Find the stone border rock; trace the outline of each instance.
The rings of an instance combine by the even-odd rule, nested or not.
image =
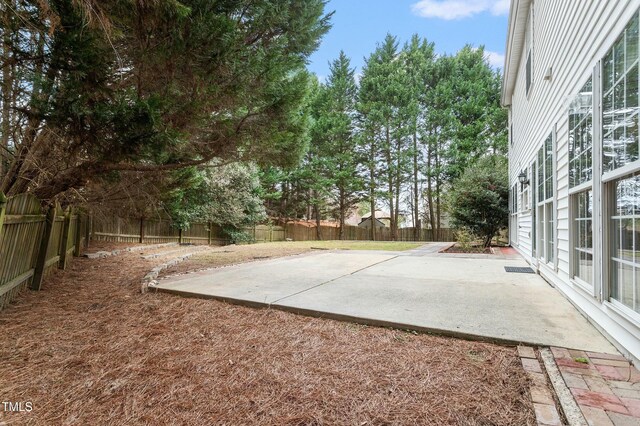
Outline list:
[[[180,246],[177,250],[173,250],[156,253],[145,255],[141,255],[142,258],[146,260],[155,259],[161,257],[163,257],[181,252],[190,247]]]
[[[573,397],[562,376],[554,360],[554,357],[550,349],[541,349],[540,354],[546,370],[562,408],[567,421],[570,426],[587,426],[587,422]]]
[[[141,287],[141,292],[146,293],[150,289],[154,289],[158,283],[157,279],[161,271],[177,264],[186,260],[194,255],[198,252],[208,248],[208,246],[195,246],[193,250],[180,256],[173,258],[155,267],[148,272],[142,280]]]
[[[530,380],[530,392],[536,417],[537,424],[540,426],[563,426],[561,415],[556,406],[556,403],[549,389],[546,374],[538,359],[534,348],[527,346],[518,346],[517,351],[521,361],[522,366]],[[553,378],[551,378],[552,383],[553,385]]]
[[[179,244],[176,242],[171,242],[169,243],[165,243],[150,245],[138,246],[134,246],[121,249],[117,249],[110,251],[100,251],[92,253],[86,253],[82,256],[90,259],[94,259],[105,258],[111,256],[115,256],[121,253],[126,252],[131,252],[161,248],[165,247],[176,246]]]

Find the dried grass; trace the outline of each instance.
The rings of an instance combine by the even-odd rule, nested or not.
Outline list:
[[[306,253],[313,250],[309,245],[286,242],[284,243],[273,243],[242,245],[234,245],[219,247],[196,254],[190,258],[161,272],[160,276],[165,276],[185,273],[200,270],[232,265],[247,262]]]
[[[343,424],[347,425],[418,424],[517,425],[536,424],[525,377],[514,349],[489,344],[368,327],[268,310],[257,310],[211,301],[181,298],[163,294],[139,294],[139,279],[154,264],[131,254],[98,260],[76,259],[68,272],[53,274],[40,293],[26,293],[17,303],[0,313],[0,390],[3,401],[32,401],[35,409],[30,413],[0,413],[0,420],[12,424],[50,425],[55,424],[149,424],[304,425]]]

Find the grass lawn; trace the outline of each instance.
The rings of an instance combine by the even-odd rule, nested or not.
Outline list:
[[[165,270],[160,274],[164,276],[171,275],[253,261],[307,253],[316,250],[332,250],[336,249],[347,250],[371,250],[402,251],[420,247],[426,243],[398,242],[345,241],[303,241],[299,242],[279,242],[250,244],[223,246],[199,253],[185,261]]]
[[[0,423],[41,425],[62,424],[235,424],[288,425],[351,424],[361,425],[404,424],[534,425],[535,421],[526,378],[515,349],[491,344],[358,325],[265,309],[261,310],[225,304],[217,301],[181,298],[161,293],[140,294],[140,278],[160,260],[143,260],[139,254],[129,253],[103,259],[75,259],[67,272],[56,271],[45,283],[42,292],[25,292],[17,302],[0,312],[0,393],[6,401],[31,401],[33,412],[0,412]],[[234,256],[236,260],[270,254],[278,245],[261,245],[218,248],[217,257]],[[280,244],[278,249],[281,254],[288,245]]]
[[[305,247],[327,249],[352,250],[371,250],[394,251],[404,251],[418,248],[426,243],[420,242],[416,243],[412,242],[397,242],[375,241],[341,241],[333,240],[331,241],[315,241],[293,242],[288,242],[283,244],[289,244],[301,247]]]

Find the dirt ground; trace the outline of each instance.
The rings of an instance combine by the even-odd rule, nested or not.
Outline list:
[[[163,271],[160,276],[175,275],[200,270],[225,266],[252,261],[256,261],[279,257],[295,255],[321,250],[368,250],[403,251],[419,247],[424,243],[395,242],[345,241],[303,241],[299,242],[283,242],[263,243],[247,245],[234,245],[218,247],[197,254],[183,262]]]
[[[314,425],[333,424],[356,425],[424,424],[513,425],[536,424],[525,376],[514,348],[312,318],[271,310],[257,310],[208,300],[186,299],[164,294],[140,294],[140,279],[155,263],[130,253],[103,259],[75,259],[70,269],[48,278],[41,293],[27,292],[14,304],[0,313],[0,394],[3,401],[32,402],[32,412],[10,413],[0,411],[0,423],[41,425],[64,424]],[[236,251],[234,261],[266,255],[266,244]]]

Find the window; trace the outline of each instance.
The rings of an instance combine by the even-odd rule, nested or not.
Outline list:
[[[638,175],[616,181],[612,193],[614,197],[614,208],[611,217],[611,236],[612,240],[611,265],[611,298],[640,313],[640,177]]]
[[[623,33],[603,59],[602,72],[602,85],[603,97],[602,101],[603,139],[603,168],[604,172],[612,171],[638,160],[639,141],[638,136],[638,114],[639,110],[638,75],[639,38],[638,29],[639,22],[637,12],[635,16],[629,23]]]
[[[579,93],[571,104],[569,111],[569,183],[572,188],[588,182],[592,180],[592,169],[593,128],[592,130],[593,115],[592,78],[589,78],[588,82],[583,86]]]
[[[536,227],[538,242],[538,255],[540,259],[547,263],[551,263],[555,261],[555,244],[554,240],[555,218],[555,211],[553,203],[553,192],[554,188],[553,183],[554,176],[553,163],[553,136],[549,135],[540,149],[538,153],[537,193],[538,197],[537,212],[537,223]]]
[[[522,211],[529,211],[531,207],[530,206],[530,205],[529,186],[525,187],[521,193],[521,201]]]
[[[510,193],[510,208],[511,212],[509,229],[510,235],[510,243],[513,245],[517,245],[518,237],[518,185],[517,183],[512,186]]]
[[[532,228],[532,234],[533,238],[531,239],[532,247],[532,256],[536,258],[537,249],[537,245],[536,232],[537,228],[536,213],[536,191],[537,187],[536,180],[537,182],[536,167],[536,160],[531,165],[531,180],[530,184],[531,192],[531,205],[535,207],[532,208],[532,216],[531,220]]]
[[[530,210],[530,209],[529,186],[524,186],[521,188],[520,201],[520,208],[522,212],[526,211]],[[523,171],[526,176],[528,177],[528,171],[529,170],[525,169]]]
[[[573,276],[587,284],[593,286],[593,192],[589,190],[572,195],[573,221]]]
[[[593,288],[593,193],[591,184],[593,176],[592,154],[593,150],[593,107],[592,78],[589,78],[571,104],[569,110],[569,184],[571,189],[576,188],[576,192],[571,193],[570,200],[572,245],[571,262],[572,278]]]
[[[640,52],[639,33],[639,17],[637,11],[620,36],[602,60],[602,141],[603,181],[609,181],[603,186],[608,204],[609,229],[606,236],[609,262],[609,295],[611,302],[640,313],[640,177],[638,171],[640,169],[638,127],[639,101],[638,68]]]

